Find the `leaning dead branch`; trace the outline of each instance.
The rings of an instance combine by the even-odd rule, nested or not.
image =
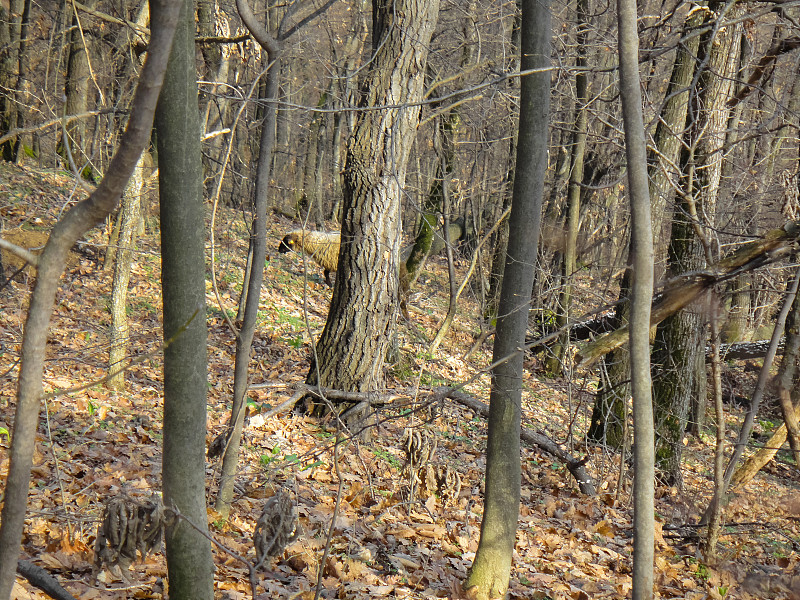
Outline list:
[[[704,269],[683,274],[669,280],[663,285],[663,290],[654,300],[651,315],[650,325],[654,326],[685,307],[695,300],[705,291],[742,273],[752,271],[785,258],[797,249],[797,243],[800,236],[800,222],[788,222],[781,228],[768,232],[764,238],[747,243],[731,254],[718,262]],[[627,342],[628,338],[628,327],[626,325],[597,339],[580,349],[576,359],[578,368],[590,367],[603,356]]]

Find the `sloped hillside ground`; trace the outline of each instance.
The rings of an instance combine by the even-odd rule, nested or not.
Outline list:
[[[465,391],[488,402],[489,376],[479,373],[490,361],[491,343],[485,344],[467,360],[461,358],[479,334],[476,303],[469,297],[462,299],[454,327],[435,356],[429,356],[429,343],[447,307],[447,271],[440,258],[431,261],[411,300],[411,322],[400,325],[400,360],[388,370],[388,389],[401,398],[381,412],[381,425],[370,443],[348,441],[334,453],[334,424],[287,412],[265,418],[267,411],[292,396],[292,384],[303,380],[309,368],[310,342],[321,333],[331,292],[311,262],[304,279],[301,257],[275,253],[282,232],[292,224],[276,219],[270,225],[271,260],[268,264],[252,361],[251,415],[246,431],[233,514],[227,523],[209,511],[213,538],[238,555],[253,560],[252,535],[264,502],[278,490],[287,490],[296,501],[301,532],[284,553],[259,574],[261,598],[313,598],[326,541],[331,534],[329,557],[321,572],[322,598],[456,598],[477,546],[481,519],[486,422],[450,400],[436,407],[429,423],[422,422],[431,411],[409,411],[430,399],[433,386],[467,383]],[[133,356],[153,353],[127,371],[128,391],[116,394],[97,383],[106,373],[111,275],[102,269],[104,231],[93,231],[88,244],[74,255],[63,281],[52,324],[45,376],[46,392],[89,387],[47,399],[41,416],[24,544],[26,556],[53,574],[77,598],[163,598],[166,573],[163,552],[155,552],[129,569],[127,582],[107,571],[92,575],[94,537],[105,500],[123,494],[143,501],[160,488],[162,389],[158,235],[151,219],[146,236],[139,242],[129,297]],[[533,448],[524,447],[522,503],[510,597],[563,599],[624,598],[630,593],[632,531],[629,465],[613,454],[581,443],[593,401],[589,384],[547,379],[530,371],[525,374],[524,425],[548,434],[577,456],[586,456],[599,493],[593,498],[583,497],[563,465]],[[798,557],[800,501],[795,464],[780,463],[738,492],[727,510],[719,565],[703,564],[694,528],[672,529],[696,521],[711,495],[712,432],[700,441],[688,439],[684,490],[658,488],[656,582],[659,598],[799,598]],[[231,401],[234,339],[223,315],[235,316],[246,244],[243,215],[226,211],[216,234],[215,268],[222,306],[208,281],[209,441],[224,429]],[[39,238],[71,199],[72,184],[67,176],[0,164],[3,235],[23,242]],[[23,273],[0,293],[0,428],[11,426],[25,310],[34,279]],[[463,482],[454,501],[410,491],[400,442],[406,426],[425,431],[439,440],[433,463],[454,467]],[[250,598],[247,568],[234,555],[215,549],[217,598]],[[22,579],[16,589],[17,598],[46,598]],[[8,436],[0,435],[0,476],[8,471]],[[218,464],[207,463],[209,497],[213,500]],[[736,370],[741,386],[752,385],[752,374]],[[741,420],[741,410],[732,406],[729,420]],[[762,434],[775,424],[763,419],[758,428]]]

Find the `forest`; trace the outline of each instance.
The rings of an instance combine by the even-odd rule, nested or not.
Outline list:
[[[542,0],[83,0],[3,0],[0,14],[0,598],[464,598],[800,598],[800,371],[800,245],[800,11],[786,2]]]

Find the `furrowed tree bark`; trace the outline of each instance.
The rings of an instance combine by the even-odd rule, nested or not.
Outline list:
[[[77,15],[73,14],[65,88],[65,97],[64,114],[69,115],[85,113],[89,110],[89,90],[91,79],[89,60],[90,47]],[[59,145],[59,153],[62,157],[65,169],[70,170],[70,164],[66,157],[67,150],[65,146],[67,144],[82,178],[93,182],[95,175],[89,159],[86,120],[78,119],[69,125]],[[88,0],[85,4],[87,8],[92,9],[96,6],[97,0]]]
[[[628,191],[631,210],[631,260],[630,347],[631,387],[633,398],[634,442],[634,543],[632,583],[632,599],[637,600],[648,600],[653,597],[654,527],[654,422],[651,387],[649,326],[654,279],[654,255],[652,225],[646,158],[646,137],[644,128],[639,69],[639,48],[637,28],[637,0],[617,0],[618,14],[620,73],[620,92],[624,124],[628,179]]]
[[[361,112],[349,141],[344,176],[344,195],[339,265],[329,312],[306,382],[349,391],[376,391],[382,386],[384,360],[395,325],[399,302],[400,198],[405,181],[409,153],[414,141],[420,108],[415,103],[421,101],[429,42],[438,16],[439,1],[405,0],[389,0],[374,2],[373,27],[374,55],[362,89],[365,107],[391,107]]]
[[[713,235],[727,125],[730,111],[725,101],[733,94],[733,82],[739,57],[740,25],[719,26],[726,13],[734,4],[720,2],[709,2],[707,21],[712,27],[701,39],[699,52],[700,68],[695,75],[690,105],[690,116],[680,160],[681,178],[677,206],[673,216],[668,253],[668,270],[672,275],[704,268],[713,258],[704,241]],[[653,400],[656,429],[656,460],[659,473],[670,483],[680,483],[681,473],[680,466],[684,437],[692,404],[701,395],[706,395],[705,347],[707,338],[706,318],[702,311],[684,310],[669,316],[658,325],[653,348],[653,364],[656,371],[653,378]]]
[[[143,149],[149,141],[155,107],[163,80],[180,6],[162,0],[162,18],[152,32],[147,60],[141,74],[126,131],[105,177],[89,198],[73,206],[56,225],[39,259],[38,275],[28,312],[24,334],[8,475],[6,479],[0,530],[0,599],[10,598],[23,529],[41,395],[45,347],[59,278],[64,268],[67,252],[84,233],[104,219],[115,207]]]
[[[208,522],[205,489],[205,456],[207,377],[207,341],[205,287],[205,235],[198,93],[196,80],[193,0],[174,1],[182,10],[155,120],[158,151],[161,231],[163,318],[164,340],[169,342],[164,352],[164,427],[162,469],[164,504],[177,509],[197,527],[198,531],[181,518],[166,527],[165,536],[170,598],[182,600],[213,600],[213,569],[210,541],[206,535]],[[158,26],[166,9],[151,1],[151,24]]]
[[[520,489],[520,445],[523,351],[528,319],[540,230],[547,151],[550,98],[550,14],[548,2],[534,0],[521,0],[521,70],[542,68],[542,72],[526,75],[521,81],[519,131],[508,246],[498,312],[493,362],[513,356],[493,369],[488,428],[485,500],[479,546],[467,580],[463,584],[467,597],[478,600],[504,597],[508,589],[519,511]]]

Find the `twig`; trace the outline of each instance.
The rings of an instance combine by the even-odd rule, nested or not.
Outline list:
[[[28,264],[35,267],[38,266],[38,255],[34,254],[28,250],[4,239],[0,238],[0,248],[6,249],[25,261]]]
[[[69,123],[75,120],[96,116],[120,112],[118,109],[112,108],[103,109],[85,112],[77,114],[54,118],[39,124],[27,127],[14,128],[0,137],[0,144],[23,134],[39,131],[64,122]]]
[[[178,337],[182,334],[197,315],[199,311],[196,311],[183,326],[168,340],[155,350],[131,359],[129,363],[123,367],[112,369],[103,377],[85,384],[75,387],[43,394],[40,399],[56,398],[65,395],[79,392],[92,387],[96,385],[104,383],[114,376],[123,371],[127,371],[134,365],[139,364],[152,357],[162,352]]]

